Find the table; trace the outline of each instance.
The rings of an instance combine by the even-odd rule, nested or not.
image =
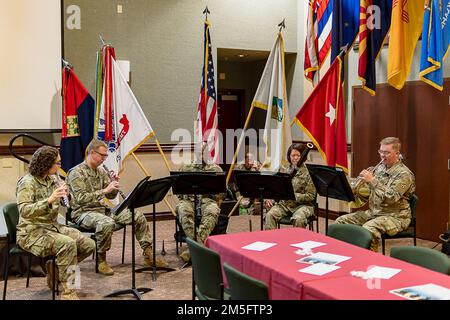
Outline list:
[[[301,299],[403,299],[391,293],[388,290],[410,286],[431,283],[450,288],[450,277],[445,275],[361,248],[321,234],[300,228],[283,228],[281,229],[211,236],[206,240],[206,246],[220,254],[222,263],[226,262],[237,269],[268,284],[270,298],[275,300],[282,299],[296,300]],[[298,249],[289,245],[309,240],[322,242],[327,244],[312,250],[316,252],[324,252],[352,257],[338,264],[341,268],[322,276],[312,275],[297,271],[309,265],[295,261],[304,257],[294,252]],[[350,271],[367,271],[369,266],[375,265],[402,269],[402,271],[389,280],[381,280],[379,285],[374,279],[370,285],[368,281],[350,275]],[[257,241],[278,243],[273,247],[261,252],[246,250],[241,247]],[[372,286],[379,289],[368,288]]]

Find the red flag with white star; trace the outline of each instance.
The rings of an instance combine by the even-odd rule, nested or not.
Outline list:
[[[346,135],[345,124],[345,109],[343,99],[343,95],[341,73],[342,60],[337,57],[325,75],[316,87],[295,117],[293,121],[302,128],[311,139],[322,155],[328,166],[333,166],[340,167],[348,173]]]

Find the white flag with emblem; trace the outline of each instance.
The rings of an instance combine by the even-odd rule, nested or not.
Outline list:
[[[120,69],[118,63],[112,58],[112,95],[113,115],[115,139],[115,149],[109,148],[108,157],[105,161],[105,165],[111,170],[117,173],[122,169],[123,161],[142,144],[154,135],[154,132],[139,104]]]
[[[274,171],[278,171],[281,165],[287,163],[286,155],[288,149],[292,143],[286,89],[284,55],[284,45],[282,35],[280,32],[272,49],[265,67],[253,101],[252,103],[254,107],[266,110],[266,118],[263,138],[265,146],[265,155],[262,167],[267,170]]]

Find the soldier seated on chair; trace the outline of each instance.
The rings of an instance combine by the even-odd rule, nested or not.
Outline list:
[[[258,161],[254,160],[254,155],[250,152],[245,153],[245,159],[243,163],[240,163],[235,166],[234,170],[259,171],[261,165]],[[241,199],[239,206],[239,215],[246,214],[253,215],[256,209],[256,213],[258,214],[260,210],[257,206],[257,199],[251,199],[245,197]],[[236,195],[239,199],[240,194],[235,185],[233,183],[233,187],[236,191]]]
[[[204,243],[217,224],[220,212],[218,202],[225,197],[224,193],[219,195],[200,195],[201,199],[201,210],[202,214],[200,223],[197,227],[197,241],[202,244]],[[178,214],[183,230],[188,238],[194,239],[194,195],[178,195],[180,200],[176,207],[176,211]],[[217,164],[215,164],[212,160],[207,147],[207,143],[203,141],[201,148],[197,147],[196,149],[200,149],[195,154],[195,160],[191,163],[183,165],[180,169],[180,171],[204,172],[224,172]],[[179,255],[184,262],[190,261],[190,254],[188,250]]]
[[[61,159],[57,149],[49,146],[43,146],[34,153],[30,162],[29,173],[20,179],[17,184],[16,193],[18,208],[20,216],[17,228],[17,243],[23,249],[39,257],[47,257],[55,254],[57,268],[55,278],[61,282],[63,289],[61,299],[78,299],[76,292],[68,281],[70,275],[77,268],[77,264],[90,255],[95,249],[95,244],[93,240],[83,235],[77,230],[58,223],[57,218],[62,198],[68,196],[67,187],[64,183],[59,183],[55,175],[61,164]],[[53,287],[53,263],[50,259],[47,263],[47,284],[51,290]]]
[[[316,198],[316,191],[313,182],[305,165],[301,163],[298,168],[298,162],[305,147],[298,143],[294,143],[289,148],[287,152],[287,158],[290,166],[282,166],[280,172],[292,174],[292,183],[295,195],[295,200],[283,200],[276,203],[270,199],[265,201],[265,207],[269,210],[266,215],[265,222],[265,229],[268,230],[277,228],[277,222],[284,217],[291,214],[291,222],[294,227],[300,227],[304,228],[307,226],[308,222],[314,215],[314,202]]]
[[[85,228],[90,229],[95,229],[95,236],[97,240],[98,261],[99,261],[98,269],[99,273],[106,275],[113,275],[114,272],[108,264],[106,260],[106,252],[111,248],[111,240],[116,224],[129,225],[132,221],[131,211],[127,209],[116,215],[108,216],[109,212],[105,198],[110,199],[115,199],[120,188],[117,174],[112,178],[108,175],[107,171],[101,166],[108,156],[107,149],[107,145],[102,141],[93,139],[87,147],[87,156],[85,161],[71,169],[68,174],[68,182],[70,193],[72,196],[71,206],[73,210],[72,215],[76,223]],[[144,266],[149,266],[153,265],[153,260],[152,237],[145,217],[141,212],[135,211],[135,222],[136,238],[142,248],[144,257]],[[163,259],[158,257],[156,260],[156,266],[163,267],[169,266]]]
[[[360,174],[360,178],[364,184],[365,188],[369,193],[369,209],[364,211],[359,211],[341,216],[336,221],[336,223],[351,224],[361,225],[372,233],[372,237],[371,250],[378,252],[381,235],[385,233],[389,235],[394,235],[408,228],[411,220],[411,211],[409,201],[415,190],[415,179],[414,175],[401,160],[400,152],[401,146],[400,140],[395,137],[387,137],[380,141],[380,150],[378,150],[381,160],[379,164],[372,168],[363,170]],[[362,184],[358,182],[358,186],[352,191],[357,195],[357,188]]]

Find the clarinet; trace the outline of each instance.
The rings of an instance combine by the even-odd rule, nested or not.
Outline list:
[[[69,208],[70,206],[69,200],[67,196],[63,196],[62,199],[63,203],[65,207]],[[56,176],[58,184],[58,187],[63,185],[64,183],[64,182],[60,176],[58,172],[57,171]]]
[[[110,179],[111,182],[113,178],[111,173],[113,173],[113,171],[110,171],[108,167],[104,164],[102,165],[103,167],[107,172]],[[118,189],[118,192],[122,198],[123,199],[127,198],[126,197],[126,196],[122,190]]]

